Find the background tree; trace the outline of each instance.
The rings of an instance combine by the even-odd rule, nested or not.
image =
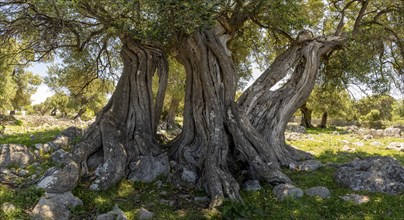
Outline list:
[[[10,114],[15,114],[16,110],[21,110],[26,106],[30,105],[31,103],[31,97],[36,91],[38,87],[42,82],[42,78],[39,76],[32,73],[19,68],[15,68],[12,74],[12,79],[15,83],[16,87],[16,91],[15,96],[11,99],[11,103],[13,107],[13,109]]]

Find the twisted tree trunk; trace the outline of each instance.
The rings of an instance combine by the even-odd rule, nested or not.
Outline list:
[[[308,153],[298,150],[286,144],[285,141],[284,132],[288,121],[296,110],[305,103],[314,86],[316,75],[320,65],[320,59],[333,48],[342,44],[342,39],[338,36],[333,36],[322,38],[303,37],[298,36],[296,43],[276,58],[274,62],[245,92],[237,102],[246,112],[252,124],[264,138],[274,152],[278,162],[283,166],[288,166],[295,161],[312,158]],[[275,90],[271,87],[289,75],[289,80],[282,86]]]
[[[236,179],[244,169],[254,178],[260,179],[275,185],[281,183],[290,182],[289,178],[282,173],[272,150],[267,143],[252,126],[244,111],[240,110],[234,101],[237,79],[234,65],[226,46],[229,36],[217,29],[194,33],[180,48],[178,59],[185,67],[187,75],[183,133],[170,144],[170,156],[179,162],[176,168],[175,182],[182,187],[191,187],[197,185],[204,188],[211,197],[211,207],[220,205],[225,195],[231,199],[241,199],[239,193],[239,185]]]
[[[105,189],[116,183],[123,178],[127,176],[129,170],[128,166],[131,161],[136,161],[140,155],[156,155],[162,152],[155,135],[162,108],[163,101],[167,80],[167,63],[162,51],[154,47],[138,44],[126,38],[121,51],[121,55],[123,62],[123,72],[117,85],[116,89],[109,102],[97,115],[96,121],[92,124],[83,140],[75,146],[72,154],[72,158],[76,163],[81,165],[82,171],[81,176],[90,173],[95,173],[95,179],[90,188],[96,190],[101,189]],[[159,88],[156,99],[153,101],[152,86],[152,77],[157,71],[159,78]]]

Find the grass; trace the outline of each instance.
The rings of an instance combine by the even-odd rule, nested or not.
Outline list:
[[[379,193],[357,192],[341,187],[334,182],[333,175],[335,168],[328,166],[315,171],[301,171],[283,170],[296,185],[304,190],[316,186],[326,186],[331,192],[332,197],[328,199],[323,199],[306,196],[297,200],[277,201],[272,194],[272,188],[264,183],[262,189],[256,192],[241,192],[243,202],[235,202],[227,201],[216,210],[206,210],[207,202],[195,202],[193,198],[197,196],[204,196],[204,192],[184,191],[165,183],[164,178],[157,182],[147,184],[141,183],[133,183],[125,180],[108,190],[104,191],[88,191],[88,183],[81,183],[72,193],[83,201],[83,205],[72,209],[72,219],[94,219],[99,214],[108,212],[117,204],[124,212],[129,219],[135,219],[141,206],[155,213],[154,219],[234,219],[238,218],[255,219],[404,219],[404,195],[393,196]],[[342,163],[350,161],[359,156],[363,157],[375,155],[392,156],[404,164],[404,153],[385,149],[390,142],[403,142],[401,138],[381,138],[364,141],[362,137],[350,134],[332,135],[334,129],[310,129],[302,140],[288,142],[290,144],[303,150],[312,152],[318,160],[324,163]],[[0,210],[0,219],[29,219],[29,213],[43,194],[43,191],[33,187],[25,188],[15,188],[5,185],[0,185],[0,205],[5,202],[10,202],[16,206],[16,210],[10,213],[5,213]],[[16,126],[8,126],[6,130],[11,131],[0,140],[0,144],[9,143],[19,143],[32,147],[36,143],[44,143],[50,141],[61,130],[56,128],[50,128],[29,133],[27,128]],[[370,202],[359,205],[344,201],[339,197],[350,193],[355,193],[370,196]],[[38,160],[43,170],[53,165],[48,160],[49,155],[43,155],[42,159]],[[346,145],[351,148],[356,148],[355,152],[346,152],[341,149]],[[375,141],[380,142],[381,146],[377,147],[370,144]],[[33,172],[34,168],[29,165],[26,169]],[[168,201],[172,201],[173,205],[164,204]],[[31,139],[30,134],[34,135],[35,139]]]

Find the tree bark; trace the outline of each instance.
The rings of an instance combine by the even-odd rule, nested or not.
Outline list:
[[[316,75],[320,65],[320,59],[333,48],[338,46],[342,43],[342,39],[338,36],[333,36],[317,38],[309,37],[305,36],[304,38],[299,35],[295,43],[283,53],[277,57],[273,63],[243,94],[237,102],[246,112],[252,124],[265,139],[275,153],[277,159],[282,166],[288,166],[295,161],[312,158],[309,154],[296,149],[286,144],[285,141],[284,132],[288,121],[296,110],[305,103],[314,86]],[[290,76],[289,80],[276,90],[272,87],[288,75]]]
[[[307,109],[306,102],[300,109],[302,114],[301,121],[300,125],[305,127],[306,128],[311,128],[313,127],[311,122],[312,116],[312,110],[308,108]]]
[[[170,144],[169,154],[171,158],[179,162],[177,166],[174,181],[177,185],[188,188],[196,185],[205,189],[211,198],[210,208],[221,204],[225,195],[231,199],[241,199],[239,192],[239,185],[236,179],[244,169],[253,178],[260,179],[274,185],[281,183],[291,182],[289,178],[281,172],[274,153],[267,143],[253,127],[244,111],[239,108],[234,101],[237,79],[237,74],[230,54],[227,48],[227,41],[230,37],[219,28],[195,33],[182,44],[178,52],[178,59],[184,66],[187,74],[184,113],[184,124],[182,134]],[[187,178],[193,175],[197,178]]]
[[[319,127],[322,128],[326,128],[327,126],[328,113],[326,112],[325,111],[322,115],[321,123],[320,123]]]
[[[144,155],[157,155],[161,153],[161,149],[155,136],[159,119],[161,114],[164,95],[167,82],[167,62],[163,52],[155,47],[145,45],[141,45],[129,39],[124,39],[121,54],[123,62],[123,72],[118,83],[115,91],[108,103],[97,115],[96,121],[90,126],[83,140],[75,146],[72,154],[72,158],[76,163],[81,165],[82,172],[81,176],[88,174],[94,175],[95,179],[90,187],[95,190],[106,189],[128,175],[129,170],[127,165]],[[152,86],[152,78],[156,71],[159,77],[159,88],[156,99],[153,101]],[[98,162],[89,164],[90,160]]]

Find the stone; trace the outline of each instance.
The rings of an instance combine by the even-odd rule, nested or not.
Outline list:
[[[42,179],[37,185],[39,188],[43,188],[47,193],[62,193],[73,190],[76,187],[79,176],[79,166],[72,160],[66,160],[61,168],[55,168],[55,167],[48,169]]]
[[[341,185],[356,191],[362,190],[372,192],[381,192],[395,195],[404,192],[404,168],[398,161],[391,157],[376,156],[363,159],[358,158],[349,163],[344,164],[339,168],[337,170],[334,176],[335,181]]]
[[[127,220],[127,218],[123,211],[116,205],[115,205],[112,211],[108,212],[109,213],[102,214],[98,216],[97,216],[96,220]]]
[[[153,218],[154,214],[154,213],[149,211],[146,209],[142,207],[139,211],[138,214],[138,219],[141,220],[148,220]]]
[[[69,191],[64,193],[59,194],[49,193],[45,193],[45,195],[41,197],[39,201],[35,207],[32,212],[32,219],[49,219],[66,220],[70,219],[70,212],[69,208],[71,208],[82,205],[84,203],[80,199],[76,197]]]
[[[295,141],[303,139],[303,137],[304,137],[302,133],[294,132],[287,132],[289,133],[285,133],[285,139],[289,141]]]
[[[337,131],[335,131],[331,133],[333,134],[331,135],[339,135],[341,134]]]
[[[67,152],[64,150],[62,149],[60,149],[56,151],[51,154],[51,157],[54,162],[59,162],[59,163],[63,161],[67,156]]]
[[[306,194],[310,196],[316,196],[324,199],[329,198],[331,197],[330,190],[329,192],[328,188],[321,186],[317,186],[319,187],[315,187],[309,188],[306,192]]]
[[[373,136],[369,134],[370,135],[366,135],[362,138],[365,140],[369,140],[373,139]]]
[[[29,164],[33,162],[35,158],[34,154],[30,152],[26,146],[17,144],[4,144],[0,145],[0,167],[5,167],[11,165],[20,166],[24,166]]]
[[[288,125],[287,124],[286,131],[291,132],[301,133],[303,134],[307,132],[305,127],[304,126],[292,125]]]
[[[340,196],[340,198],[346,201],[350,201],[355,203],[356,204],[361,204],[369,202],[370,200],[368,196],[355,194],[348,194],[344,196]]]
[[[364,145],[364,143],[362,142],[353,142],[352,144],[359,147],[363,147]]]
[[[14,212],[16,209],[15,205],[11,203],[7,202],[6,202],[1,205],[1,209],[4,213],[8,214]]]
[[[404,153],[404,142],[393,142],[389,144],[389,145],[385,148],[390,150],[403,151]]]
[[[350,125],[352,126],[347,127],[346,131],[350,133],[354,133],[358,131],[359,129],[359,127],[355,125]]]
[[[400,128],[390,127],[388,128],[386,128],[383,133],[384,136],[387,137],[401,137],[401,130]]]
[[[162,155],[154,156],[140,156],[138,161],[130,164],[130,168],[131,172],[129,176],[128,180],[133,181],[147,182],[151,182],[155,180],[158,176],[165,175],[169,174],[170,170],[170,166],[169,161],[167,154],[160,154]]]
[[[249,180],[245,182],[242,187],[245,191],[253,192],[257,191],[261,189],[261,186],[258,180]]]
[[[19,171],[18,175],[22,177],[24,177],[24,176],[28,175],[29,171],[24,169],[23,169]]]
[[[69,143],[73,141],[74,138],[78,138],[83,136],[83,130],[79,128],[75,127],[70,127],[66,129],[61,132],[60,134],[67,137],[68,139],[69,137]]]
[[[300,162],[299,161],[298,168],[299,170],[310,171],[314,171],[323,166],[324,165],[320,162],[316,160],[308,160]]]
[[[43,144],[39,143],[35,144],[34,147],[38,150],[40,150],[42,148]]]
[[[348,147],[350,146],[344,145],[341,150],[342,151],[351,152],[353,152],[357,149],[353,148]]]
[[[285,200],[286,198],[290,198],[294,199],[301,198],[304,194],[304,193],[301,189],[290,184],[279,184],[273,188],[273,193],[278,200],[281,201]]]
[[[371,142],[370,145],[373,146],[377,146],[375,147],[379,146],[382,146],[382,143],[377,141],[373,141],[375,142]]]
[[[383,137],[384,135],[384,130],[380,129],[370,129],[370,131],[368,131],[369,135],[372,135],[374,137]]]

